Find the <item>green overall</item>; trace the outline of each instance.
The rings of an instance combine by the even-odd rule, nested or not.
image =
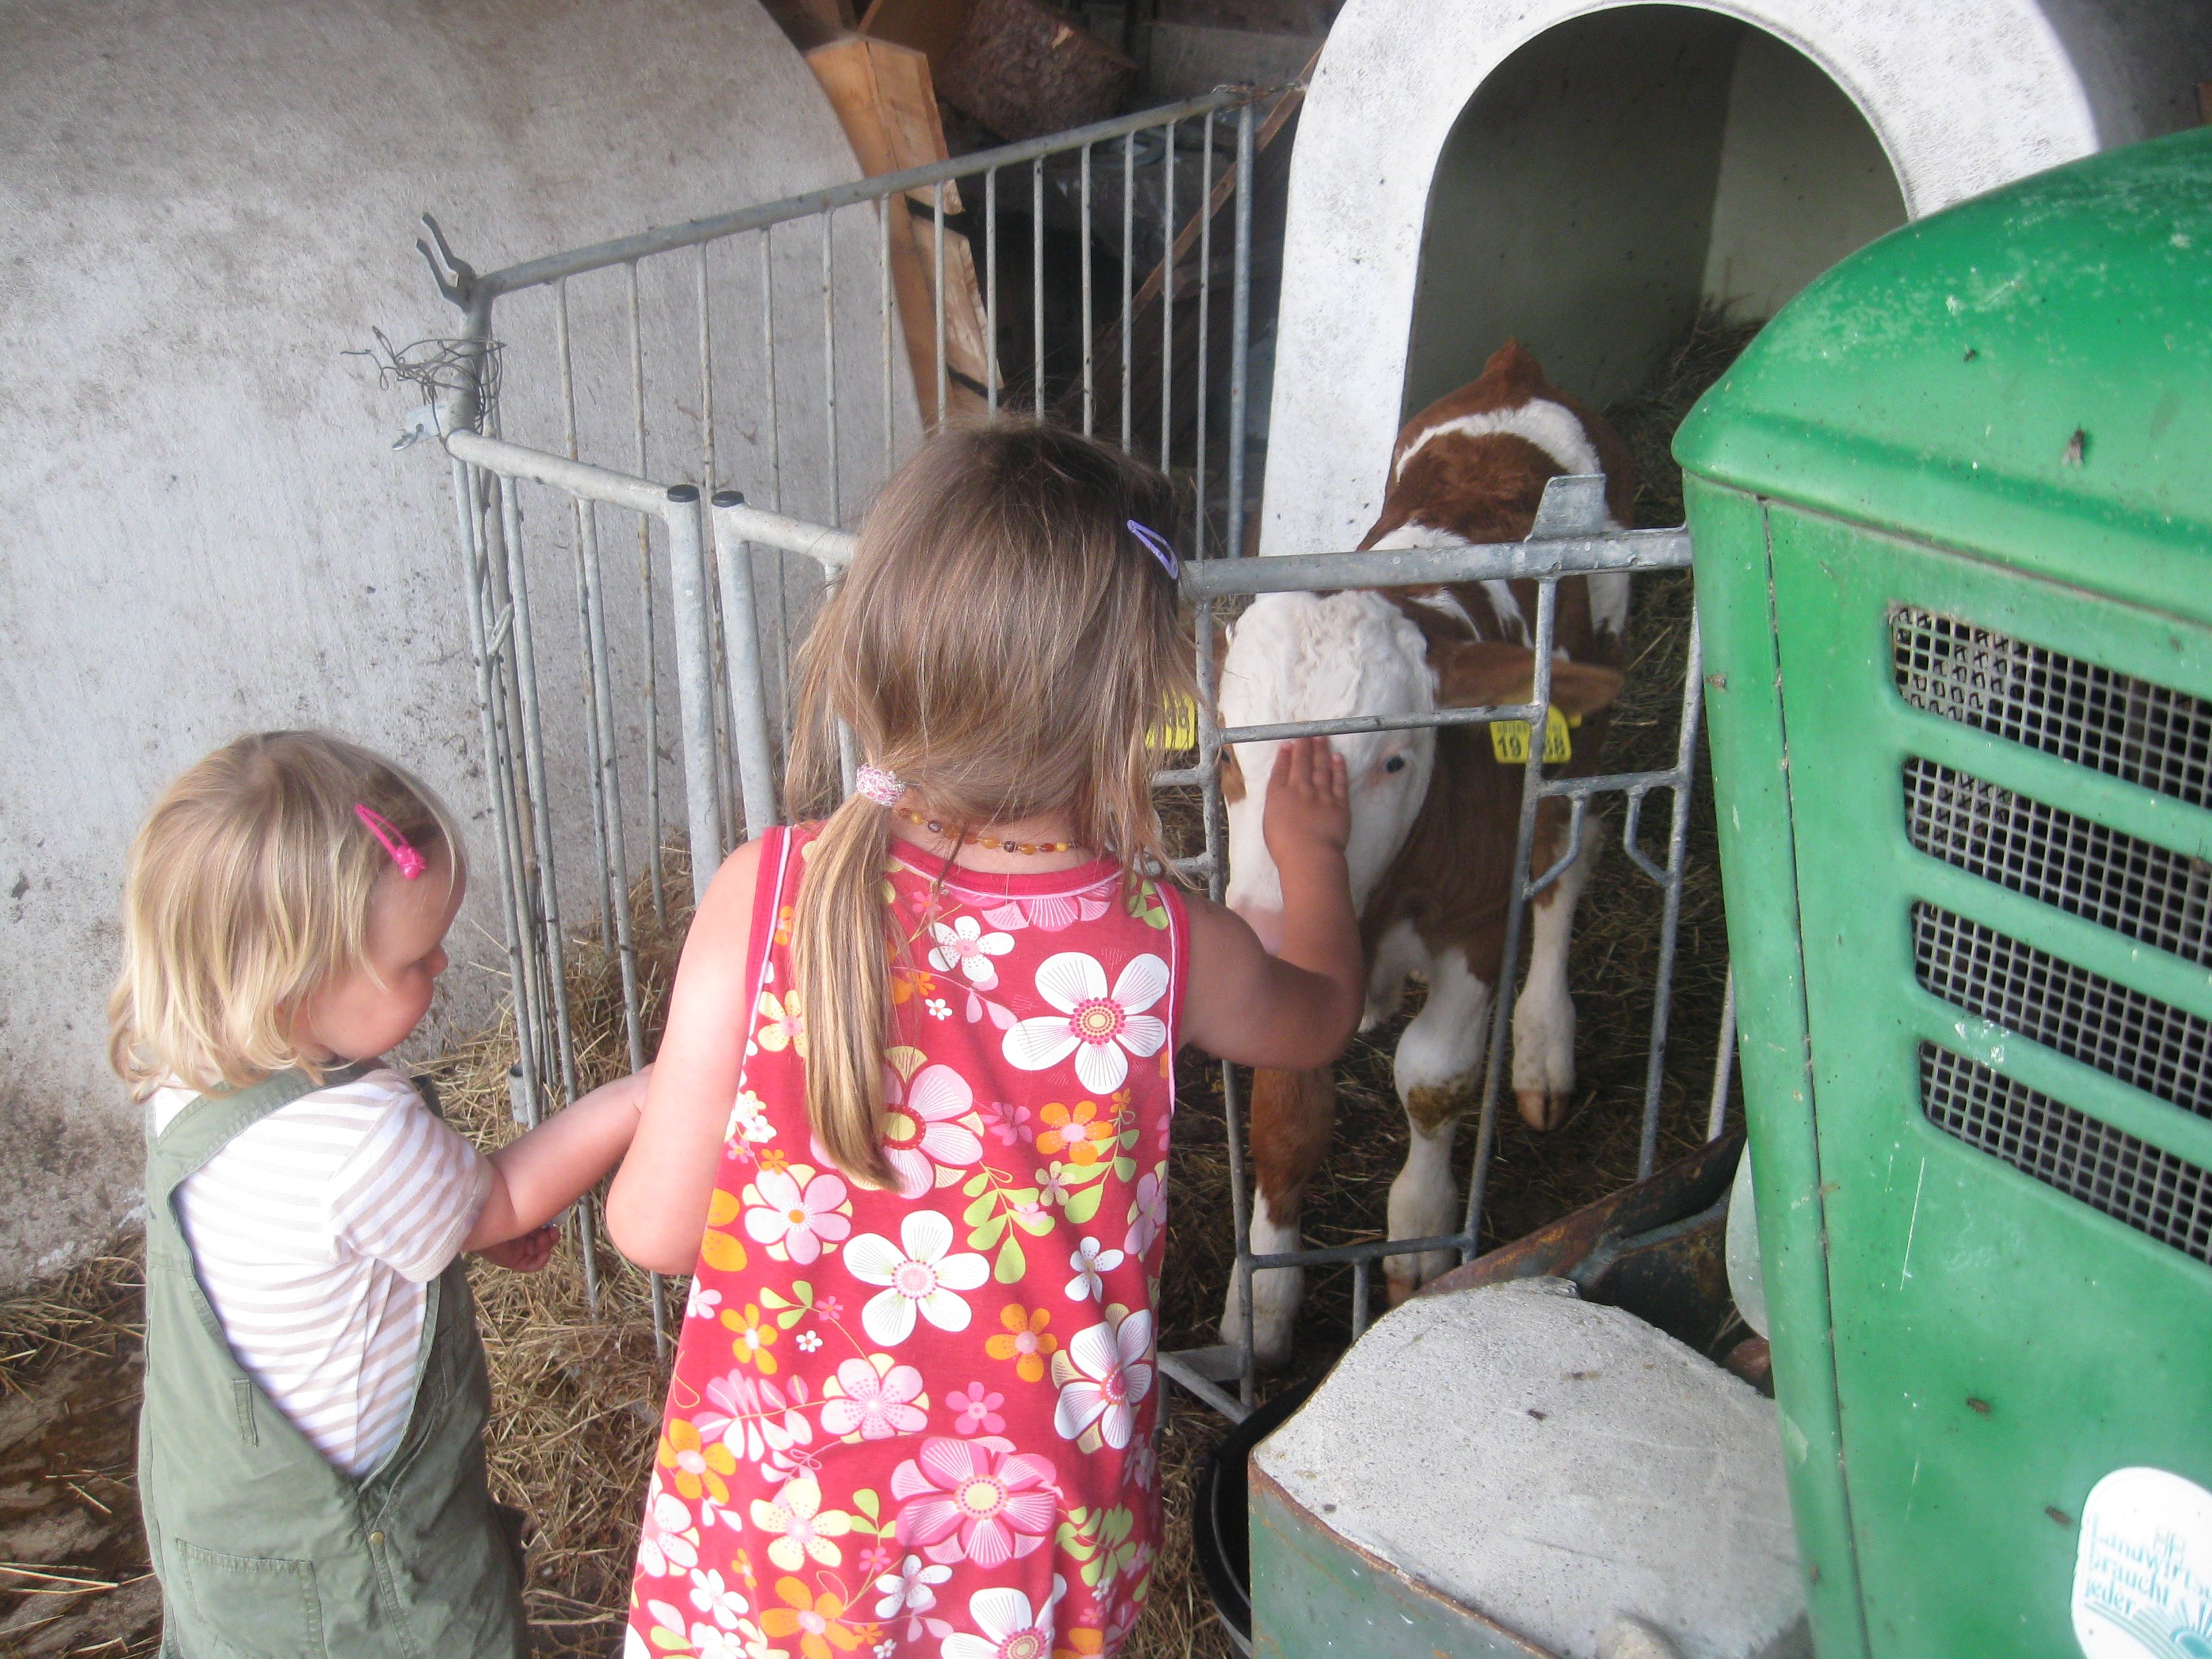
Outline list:
[[[178,1187],[244,1129],[319,1085],[293,1070],[232,1094],[199,1097],[149,1142],[147,1176],[147,1336],[144,1405],[140,1425],[140,1493],[153,1563],[164,1592],[163,1659],[516,1659],[526,1651],[518,1513],[489,1500],[482,1439],[489,1388],[461,1258],[428,1285],[411,1415],[400,1443],[379,1468],[360,1480],[334,1468],[236,1361],[197,1273],[175,1206]],[[328,1073],[321,1087],[354,1080],[373,1068],[364,1062]]]

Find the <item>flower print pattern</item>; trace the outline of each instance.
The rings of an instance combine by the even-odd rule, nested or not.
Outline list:
[[[1005,1403],[1003,1395],[987,1391],[981,1382],[971,1382],[964,1391],[957,1389],[948,1395],[946,1403],[957,1414],[955,1425],[962,1434],[1000,1434],[1006,1427],[1005,1419],[999,1414],[999,1408]]]
[[[1018,1375],[1023,1382],[1036,1382],[1044,1378],[1049,1359],[1059,1346],[1057,1338],[1046,1329],[1052,1317],[1049,1310],[1041,1308],[1030,1312],[1018,1305],[1008,1305],[1000,1312],[1004,1330],[988,1338],[985,1351],[991,1358],[1015,1361]]]
[[[822,1510],[819,1485],[812,1478],[796,1478],[787,1482],[772,1501],[753,1500],[749,1518],[759,1531],[773,1535],[766,1551],[770,1561],[790,1571],[799,1571],[808,1559],[831,1567],[842,1564],[843,1550],[835,1540],[851,1531],[851,1517],[841,1512]]]
[[[897,1346],[913,1333],[918,1315],[941,1331],[964,1331],[971,1319],[970,1309],[958,1292],[978,1289],[990,1275],[984,1256],[972,1253],[952,1253],[953,1231],[951,1222],[939,1212],[922,1210],[909,1213],[902,1223],[899,1246],[878,1234],[864,1234],[850,1241],[842,1255],[847,1271],[865,1284],[884,1286],[862,1309],[862,1323],[870,1339],[887,1348]]]
[[[1145,1600],[1158,1533],[1159,1477],[1152,1440],[1160,1404],[1152,1309],[1164,1224],[1175,1013],[1184,939],[1180,900],[1155,884],[1125,904],[1117,873],[1102,864],[1073,878],[1021,875],[980,897],[961,875],[891,859],[884,878],[893,1007],[882,1100],[888,1182],[865,1186],[836,1167],[812,1134],[804,1104],[806,1022],[793,991],[787,924],[810,834],[776,830],[767,840],[756,922],[765,954],[744,1000],[745,1037],[639,1534],[627,1659],[1115,1659]]]
[[[1117,1326],[1105,1322],[1079,1332],[1052,1360],[1053,1378],[1060,1391],[1054,1421],[1058,1432],[1087,1450],[1101,1443],[1118,1449],[1129,1445],[1134,1426],[1136,1409],[1150,1392],[1153,1378],[1152,1317],[1149,1310],[1129,1313]]]
[[[887,1101],[882,1134],[886,1158],[900,1181],[902,1194],[917,1198],[936,1182],[938,1169],[959,1169],[972,1165],[982,1156],[982,1144],[976,1133],[962,1121],[973,1112],[974,1092],[957,1071],[946,1065],[931,1065],[918,1070],[910,1084],[899,1084],[895,1074],[887,1078]]]
[[[915,1367],[895,1364],[888,1354],[844,1361],[824,1391],[827,1397],[820,1419],[825,1432],[839,1436],[855,1435],[868,1441],[920,1431],[927,1425],[922,1376]]]
[[[929,1559],[943,1564],[969,1560],[988,1569],[1042,1547],[1059,1516],[1053,1464],[1042,1455],[1015,1451],[1006,1439],[991,1436],[968,1441],[942,1437],[925,1439],[917,1455],[899,1465],[891,1481],[892,1494],[902,1500],[896,1526],[900,1543],[921,1546]]]
[[[1017,1589],[1001,1586],[978,1591],[970,1598],[969,1609],[975,1632],[958,1632],[945,1638],[941,1646],[942,1659],[1050,1659],[1053,1648],[1053,1613],[1061,1589],[1061,1581],[1054,1579],[1054,1594],[1034,1610],[1030,1598]]]
[[[1142,1257],[1150,1250],[1154,1241],[1165,1231],[1167,1220],[1167,1198],[1164,1166],[1145,1174],[1139,1179],[1128,1217],[1129,1230],[1123,1247],[1131,1257]]]
[[[817,1174],[803,1164],[781,1170],[766,1169],[744,1191],[745,1227],[749,1237],[767,1246],[771,1256],[804,1265],[817,1261],[826,1248],[833,1248],[850,1234],[848,1189],[844,1179],[833,1173]]]
[[[973,986],[987,990],[995,988],[1000,981],[993,958],[1004,956],[1013,949],[1014,941],[1006,932],[984,932],[981,922],[974,915],[957,915],[951,923],[932,922],[929,929],[936,945],[928,954],[929,965],[942,972],[959,971]]]
[[[951,1566],[926,1562],[920,1555],[907,1554],[896,1572],[885,1572],[875,1581],[875,1588],[882,1597],[873,1611],[879,1620],[905,1620],[903,1636],[908,1642],[921,1638],[926,1628],[923,1616],[938,1605],[935,1587],[946,1582],[953,1575]]]
[[[1041,1118],[1046,1127],[1036,1139],[1036,1150],[1045,1157],[1065,1157],[1070,1163],[1088,1167],[1104,1157],[1110,1157],[1120,1128],[1117,1114],[1101,1119],[1097,1103],[1083,1099],[1072,1106],[1049,1102],[1042,1109]]]
[[[1036,971],[1036,993],[1057,1012],[1020,1020],[1006,1032],[1002,1047],[1006,1060],[1024,1071],[1043,1071],[1073,1054],[1077,1079],[1093,1093],[1109,1093],[1121,1087],[1128,1074],[1128,1054],[1147,1057],[1161,1052],[1168,1035],[1165,1022],[1148,1012],[1169,990],[1170,977],[1166,963],[1149,952],[1133,957],[1109,988],[1103,967],[1093,956],[1070,951],[1048,958]]]

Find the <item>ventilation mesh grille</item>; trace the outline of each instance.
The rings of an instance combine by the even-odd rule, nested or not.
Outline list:
[[[2195,697],[1927,611],[1901,606],[1892,614],[1894,673],[1899,692],[1914,706],[2199,806],[2212,801],[2212,705]]]
[[[1973,1061],[1924,1042],[1919,1051],[1923,1107],[1931,1123],[1954,1137],[2198,1261],[2212,1263],[2212,1177],[2197,1167]]]
[[[1915,847],[1964,870],[2199,964],[2212,965],[2212,864],[2150,843],[1929,761],[1913,757],[1904,763],[1907,829]]]
[[[2212,1075],[2208,1075],[2208,1052],[2212,1050],[2212,1026],[2194,1016],[1946,910],[1922,902],[1912,908],[1916,968],[1922,984],[1937,997],[2193,1113],[2212,1117]]]

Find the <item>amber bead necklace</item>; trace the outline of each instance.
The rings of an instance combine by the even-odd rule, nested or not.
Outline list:
[[[958,837],[964,843],[1010,854],[1030,855],[1054,854],[1073,850],[1076,844],[1071,842],[1023,842],[968,831]],[[893,809],[900,817],[939,837],[948,837],[953,833],[941,822],[902,805]]]

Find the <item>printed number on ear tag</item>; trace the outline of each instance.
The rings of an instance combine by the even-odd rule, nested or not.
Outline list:
[[[1528,757],[1529,724],[1525,720],[1503,720],[1488,723],[1494,758],[1502,764],[1525,764]],[[1569,718],[1555,706],[1548,708],[1542,760],[1546,765],[1562,763],[1572,758]]]
[[[1152,735],[1155,743],[1166,752],[1174,753],[1194,749],[1198,746],[1197,709],[1194,699],[1188,696],[1180,696],[1171,699],[1162,720],[1155,727]]]

